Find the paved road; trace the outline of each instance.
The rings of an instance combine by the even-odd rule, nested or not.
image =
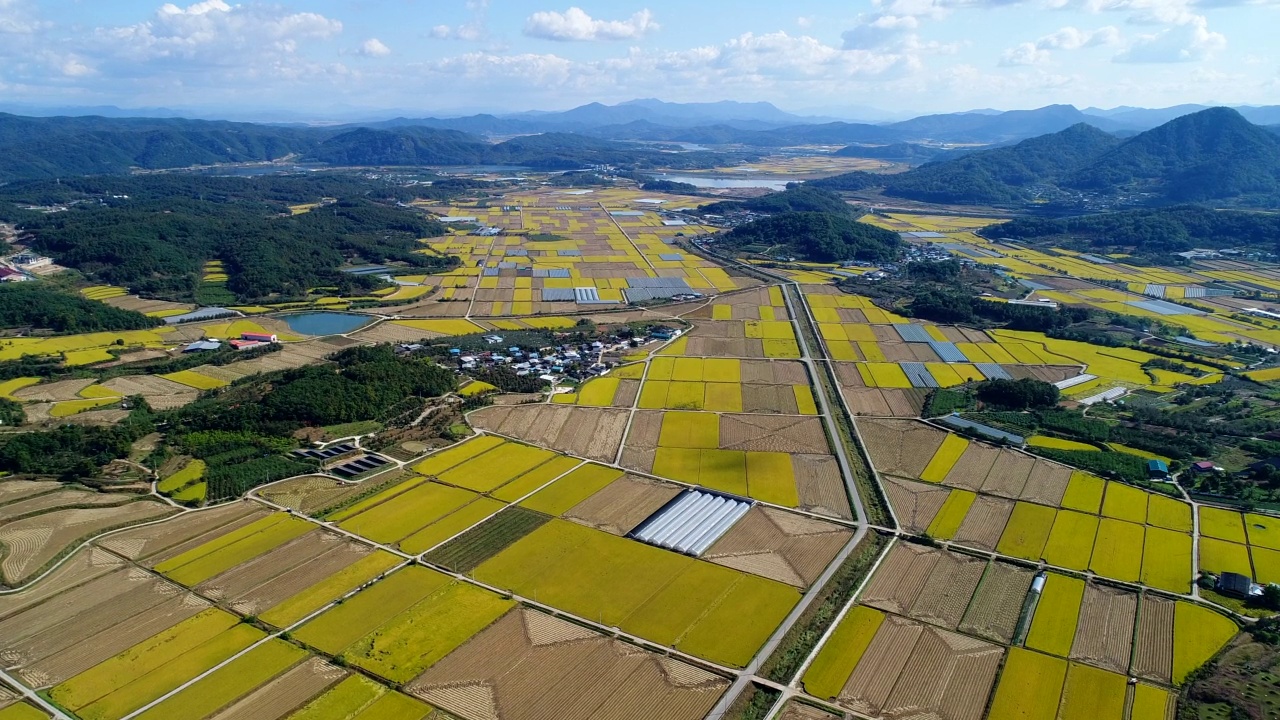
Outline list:
[[[815,364],[805,334],[799,330],[799,322],[807,322],[817,338],[816,332],[807,310],[802,314],[797,311],[797,305],[804,306],[803,295],[797,299],[792,295],[799,295],[798,287],[793,284],[783,285],[784,299],[791,317],[801,354],[801,362],[805,363],[815,384],[814,393],[821,416],[833,441],[832,445],[859,525],[853,537],[845,545],[766,642],[748,665],[739,674],[730,688],[706,716],[707,720],[719,720],[726,717],[733,704],[753,681],[760,682],[756,675],[762,665],[773,653],[868,532],[865,510],[843,442],[839,441],[839,427],[835,422],[818,373],[826,371]],[[771,714],[775,713],[793,693],[786,689]]]

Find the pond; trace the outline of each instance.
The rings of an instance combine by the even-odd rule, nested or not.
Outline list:
[[[661,175],[658,179],[691,184],[699,188],[764,188],[776,191],[785,190],[786,185],[796,180],[779,179],[763,177],[757,178],[730,178],[684,175]]]
[[[334,312],[308,312],[282,316],[281,318],[293,331],[307,335],[331,335],[348,333],[370,322],[372,318],[366,315]]]

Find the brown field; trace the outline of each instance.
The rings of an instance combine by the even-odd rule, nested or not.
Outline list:
[[[943,480],[944,484],[970,490],[975,492],[981,489],[994,464],[1001,454],[1001,449],[978,442],[971,442]]]
[[[38,604],[62,592],[93,580],[123,567],[126,563],[116,555],[91,546],[78,551],[38,583],[21,591],[0,596],[0,620]]]
[[[989,566],[959,627],[961,631],[1006,644],[1011,641],[1028,591],[1034,575],[1031,571],[1005,563],[993,562]]]
[[[795,415],[799,412],[794,393],[790,385],[783,385],[743,384],[742,389],[742,411],[748,413],[771,413]]]
[[[840,717],[823,711],[811,706],[792,701],[788,703],[778,720],[841,720]]]
[[[582,501],[565,513],[563,517],[616,535],[625,535],[663,506],[680,492],[682,488],[671,484],[632,475],[624,475],[593,495]]]
[[[347,676],[348,672],[320,658],[313,657],[288,670],[209,718],[209,720],[279,720],[285,717]]]
[[[961,620],[987,565],[983,560],[910,543],[898,543],[886,558],[860,597],[862,604],[897,613],[954,630]]]
[[[925,628],[918,639],[887,700],[879,709],[886,718],[946,718],[950,720],[981,720],[1004,653],[1001,647],[959,634],[933,628]]]
[[[1079,366],[1014,365],[1002,365],[1015,379],[1030,378],[1050,383],[1055,383],[1079,375],[1081,371]]]
[[[912,478],[918,478],[944,440],[947,433],[923,423],[907,420],[872,419],[857,421],[858,428],[872,462],[878,472]]]
[[[305,514],[313,515],[327,508],[338,504],[349,498],[369,491],[373,486],[369,485],[369,481],[358,483],[344,483],[332,478],[320,476],[306,476],[292,479],[258,490],[256,494],[269,501]],[[379,485],[386,483],[386,479],[380,478],[373,481]]]
[[[43,402],[67,401],[81,399],[78,393],[86,387],[95,383],[95,379],[74,379],[40,384],[23,388],[13,393],[13,398],[26,402],[38,401]]]
[[[77,635],[83,640],[31,663],[21,671],[24,679],[43,686],[56,684],[82,672],[166,629],[208,608],[210,604],[199,597],[166,584],[160,587],[178,592],[160,603],[143,612],[121,618],[113,625],[91,636]],[[39,641],[42,645],[46,641],[42,636]]]
[[[1022,493],[1031,471],[1036,462],[1036,458],[1006,449],[1001,452],[982,486],[982,492],[1009,498],[1018,498]]]
[[[1071,654],[1071,659],[1082,660],[1094,665],[1120,673],[1127,673],[1130,665],[1137,601],[1135,594],[1091,583],[1086,585]]]
[[[176,509],[162,503],[143,500],[116,507],[85,509],[65,509],[11,522],[0,528],[0,545],[7,547],[7,553],[0,565],[6,583],[13,585],[24,581],[37,573],[67,548],[107,529],[153,520],[175,513]]]
[[[912,604],[909,615],[916,619],[953,630],[958,626],[972,598],[985,569],[986,561],[960,554],[942,552],[939,559],[922,591]]]
[[[295,594],[372,552],[372,547],[320,529],[306,533],[246,562],[240,564],[204,582],[195,589],[202,595],[229,606],[237,612],[246,615],[254,615]],[[285,583],[275,583],[279,579],[287,579]],[[271,586],[272,591],[265,590],[263,586]]]
[[[189,387],[158,376],[140,375],[113,378],[102,383],[103,387],[116,391],[127,397],[132,395],[157,396],[199,394]]]
[[[1171,680],[1173,652],[1174,618],[1175,602],[1148,593],[1143,595],[1138,616],[1138,624],[1133,655],[1132,675],[1168,684]]]
[[[803,588],[815,581],[841,548],[852,536],[852,532],[840,526],[773,508],[755,506],[704,554],[703,558],[712,562]]]
[[[518,439],[557,451],[604,462],[612,463],[616,458],[629,415],[627,410],[611,408],[592,408],[545,404],[533,404],[517,406],[498,406],[481,409],[469,415],[469,420],[475,427]]]
[[[0,506],[0,524],[8,523],[16,519],[31,515],[42,514],[54,509],[63,508],[119,505],[137,499],[137,495],[130,493],[103,493],[91,491],[70,489],[60,489],[55,491],[39,495]]]
[[[1003,499],[979,495],[972,504],[953,541],[962,545],[993,551],[998,543],[1014,507],[1014,502]]]
[[[253,522],[269,514],[270,510],[258,503],[250,501],[241,501],[205,510],[186,513],[167,522],[143,528],[121,532],[99,541],[99,545],[132,560],[146,560],[146,565],[151,566],[182,553],[216,537]]]
[[[1072,473],[1072,468],[1042,459],[1036,459],[1027,481],[1022,491],[1020,499],[1056,507],[1060,505],[1063,496]]]
[[[792,463],[795,474],[797,489],[801,507],[816,513],[851,520],[855,517],[853,513],[838,463],[832,455],[818,455],[792,454]]]
[[[61,488],[62,484],[55,481],[11,480],[0,480],[0,503],[10,503],[29,497]]]
[[[751,415],[720,414],[720,449],[752,451],[764,451],[811,454],[829,454],[830,450],[821,421],[818,417],[775,417]]]
[[[897,542],[883,560],[859,598],[860,603],[888,611],[905,615],[928,581],[942,553],[926,546],[905,542]]]
[[[858,713],[876,717],[884,706],[909,659],[913,649],[924,629],[923,625],[905,618],[889,615],[883,621],[858,664],[838,695],[839,703]]]
[[[741,376],[741,382],[751,384],[778,385],[809,384],[809,379],[804,365],[800,362],[779,360],[775,361],[744,360],[740,362]]]
[[[640,390],[641,384],[639,380],[633,380],[625,379],[620,381],[611,405],[618,407],[628,408],[633,407],[635,403]]]
[[[947,488],[927,483],[918,483],[887,476],[883,480],[882,485],[900,523],[907,531],[917,534],[922,533],[926,530],[948,497],[950,492]]]
[[[507,614],[405,686],[405,691],[443,710],[463,717],[499,720],[586,720],[697,720],[703,717],[728,687],[728,680],[674,659],[651,654],[636,647],[529,609],[517,608]]]

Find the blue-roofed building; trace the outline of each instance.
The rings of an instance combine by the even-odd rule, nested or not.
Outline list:
[[[1167,465],[1164,461],[1157,459],[1148,459],[1147,466],[1148,476],[1153,479],[1166,479],[1169,475],[1169,469]]]

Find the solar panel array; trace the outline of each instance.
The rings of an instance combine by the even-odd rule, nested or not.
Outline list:
[[[996,379],[1013,380],[1012,376],[1002,367],[998,364],[994,363],[975,363],[975,367],[987,379]]]
[[[902,370],[907,376],[913,387],[935,388],[939,387],[939,384],[922,362],[901,362],[900,366]]]
[[[953,342],[930,340],[928,344],[941,359],[943,362],[968,362],[969,359],[960,351]]]
[[[576,295],[573,289],[569,288],[544,288],[541,292],[541,300],[545,302],[572,302],[576,301]]]
[[[933,340],[926,330],[924,326],[899,323],[892,325],[904,342],[920,342],[927,343]]]

